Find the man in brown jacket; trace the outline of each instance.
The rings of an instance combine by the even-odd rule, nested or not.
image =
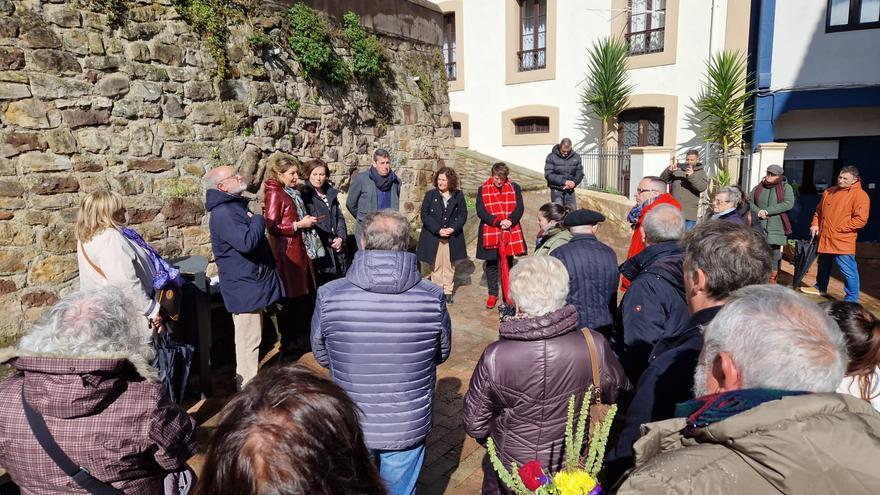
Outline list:
[[[847,166],[842,168],[838,176],[838,185],[825,191],[813,217],[810,230],[813,236],[819,235],[817,282],[815,286],[802,288],[803,293],[826,296],[833,261],[844,275],[845,301],[852,302],[859,302],[860,282],[855,253],[856,247],[857,231],[866,225],[870,209],[870,200],[868,194],[862,189],[858,169],[853,166]]]
[[[660,179],[670,184],[672,197],[681,205],[681,209],[685,217],[685,231],[692,229],[696,224],[701,194],[708,188],[709,179],[703,165],[700,161],[699,152],[694,149],[687,151],[685,164],[680,165],[673,159],[669,167],[660,175]]]
[[[875,466],[880,454],[880,417],[866,400],[834,393],[846,371],[847,357],[843,336],[835,323],[816,305],[787,288],[774,285],[756,285],[737,290],[705,330],[705,343],[695,375],[696,399],[679,405],[676,418],[643,425],[643,436],[635,443],[636,467],[619,489],[618,494],[812,494],[819,493],[880,494],[880,475]]]

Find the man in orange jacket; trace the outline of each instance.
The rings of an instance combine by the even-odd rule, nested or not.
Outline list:
[[[817,282],[815,286],[802,288],[802,292],[825,296],[832,268],[833,260],[844,276],[845,288],[845,301],[858,303],[860,282],[856,259],[856,247],[857,231],[866,225],[869,216],[870,202],[869,197],[861,186],[858,169],[853,166],[844,166],[839,173],[837,186],[829,188],[825,191],[813,217],[811,227],[811,234],[819,236]]]

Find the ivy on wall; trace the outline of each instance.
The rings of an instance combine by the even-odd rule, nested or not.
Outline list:
[[[332,43],[329,24],[319,13],[302,3],[298,3],[289,9],[287,16],[289,23],[290,35],[288,39],[288,44],[306,76],[312,79],[318,78],[343,86],[347,85],[351,77],[351,73],[347,65],[335,52]]]
[[[361,23],[359,16],[350,11],[343,16],[343,30],[349,41],[351,50],[352,71],[357,77],[367,80],[375,80],[381,77],[386,64],[386,57],[378,39],[375,35],[368,33]]]
[[[222,79],[227,78],[229,67],[226,45],[229,35],[229,26],[240,19],[247,6],[244,2],[236,0],[172,0],[174,6],[178,13],[199,35],[203,36],[209,52],[217,65],[216,72],[217,78]]]

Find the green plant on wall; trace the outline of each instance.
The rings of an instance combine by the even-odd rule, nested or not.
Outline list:
[[[334,51],[330,35],[330,29],[328,23],[318,12],[302,3],[297,3],[288,10],[287,16],[290,34],[288,44],[294,55],[307,77],[322,79],[331,83],[344,86],[348,84],[351,74],[347,65]]]
[[[91,7],[96,10],[106,14],[109,27],[114,28],[120,27],[124,20],[126,10],[127,10],[123,0],[90,0]]]
[[[191,182],[180,179],[167,180],[165,187],[159,192],[164,196],[170,198],[184,198],[198,196],[201,192],[199,187],[191,183]]]
[[[260,50],[268,48],[272,46],[272,40],[261,30],[257,30],[250,35],[248,39],[249,45],[255,50]]]
[[[300,102],[297,100],[291,99],[287,99],[286,104],[287,107],[293,114],[295,116],[297,115],[301,106]]]
[[[229,36],[228,26],[233,23],[235,19],[244,10],[244,6],[236,0],[171,0],[178,13],[198,34],[202,36],[212,57],[217,65],[216,76],[221,79],[226,77],[229,69],[226,48],[226,43]]]
[[[374,80],[380,78],[385,68],[385,56],[381,44],[376,36],[367,32],[361,23],[359,17],[354,13],[350,11],[343,16],[343,29],[350,42],[352,71],[356,77],[367,80]]]

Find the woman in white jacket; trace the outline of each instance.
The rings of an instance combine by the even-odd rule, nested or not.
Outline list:
[[[106,287],[116,287],[125,294],[139,312],[149,320],[153,329],[160,330],[163,322],[159,306],[153,298],[153,286],[156,269],[152,260],[146,250],[123,233],[126,215],[122,199],[118,194],[108,191],[97,191],[87,195],[83,200],[77,214],[75,230],[77,239],[77,254],[81,290],[88,290]]]
[[[841,301],[833,301],[822,305],[828,315],[836,321],[843,334],[846,344],[849,361],[846,376],[836,392],[855,396],[871,403],[875,410],[880,411],[880,322],[873,314],[858,303]]]

